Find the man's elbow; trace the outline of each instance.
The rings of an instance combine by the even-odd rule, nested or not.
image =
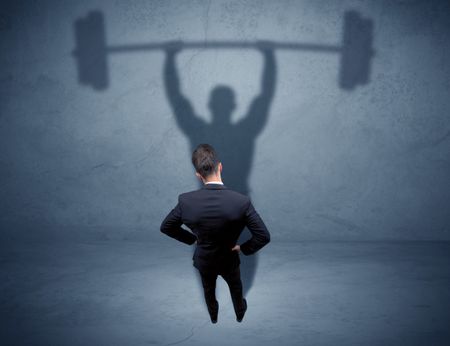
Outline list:
[[[265,245],[269,243],[271,239],[270,233],[267,230],[264,235],[262,240],[264,244]]]
[[[167,236],[168,232],[168,229],[165,223],[163,222],[160,227],[160,232],[166,234]]]

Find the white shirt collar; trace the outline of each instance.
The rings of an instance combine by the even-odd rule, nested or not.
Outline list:
[[[219,184],[224,185],[223,182],[219,181],[208,181],[210,182],[206,182],[205,185],[208,184]]]

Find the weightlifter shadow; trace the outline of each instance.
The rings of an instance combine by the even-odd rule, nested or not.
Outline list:
[[[99,91],[109,88],[109,70],[106,58],[111,54],[153,51],[163,49],[167,51],[164,71],[165,91],[176,118],[177,124],[189,139],[191,151],[201,142],[210,143],[216,147],[224,166],[222,174],[225,185],[245,194],[250,194],[248,182],[253,160],[255,140],[266,125],[275,88],[276,68],[273,50],[278,49],[333,54],[339,53],[341,57],[338,84],[341,89],[350,91],[359,85],[365,85],[370,82],[371,62],[374,52],[372,48],[373,38],[373,21],[362,16],[358,11],[352,10],[345,11],[342,34],[342,43],[338,45],[291,42],[266,43],[221,41],[205,42],[185,42],[177,48],[167,43],[151,43],[109,46],[106,41],[104,18],[102,11],[94,10],[85,17],[77,19],[74,24],[76,48],[72,53],[77,62],[79,83]],[[212,122],[206,122],[194,113],[192,105],[182,93],[175,64],[175,58],[181,47],[190,48],[208,47],[213,48],[236,49],[258,47],[262,53],[264,60],[264,66],[260,93],[252,102],[246,116],[236,123],[231,123],[231,115],[235,108],[234,91],[229,87],[219,85],[212,90],[209,105],[212,115]],[[241,256],[242,262],[241,266],[244,288],[247,292],[252,285],[257,263],[257,254],[250,256]],[[250,236],[249,231],[245,230],[238,241],[243,242]]]
[[[222,176],[225,186],[247,195],[250,193],[248,181],[253,161],[255,141],[266,125],[269,113],[269,109],[274,95],[276,75],[276,68],[274,51],[265,43],[260,48],[264,61],[260,93],[252,101],[246,115],[240,120],[235,123],[231,123],[231,116],[236,107],[233,89],[227,86],[219,85],[212,89],[208,106],[212,114],[212,122],[207,122],[196,115],[190,102],[182,93],[176,66],[176,55],[182,50],[176,45],[168,45],[166,49],[166,57],[164,67],[164,77],[165,91],[178,125],[184,134],[189,138],[191,151],[200,143],[208,143],[215,147],[223,166]],[[252,286],[257,266],[258,258],[258,253],[249,256],[241,255],[241,276],[245,296]],[[238,243],[242,243],[252,236],[246,227],[240,237]]]

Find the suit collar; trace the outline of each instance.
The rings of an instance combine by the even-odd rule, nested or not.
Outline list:
[[[224,189],[228,188],[224,185],[220,184],[211,183],[209,184],[204,184],[202,187],[202,189]]]

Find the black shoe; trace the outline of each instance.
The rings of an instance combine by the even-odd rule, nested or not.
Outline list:
[[[247,309],[247,302],[245,298],[243,299],[244,303],[244,309],[241,313],[237,315],[237,319],[236,317],[237,322],[241,322],[244,316]]]
[[[218,313],[219,306],[217,301],[217,307],[213,313],[211,314],[210,315],[211,321],[213,324],[217,323]]]

